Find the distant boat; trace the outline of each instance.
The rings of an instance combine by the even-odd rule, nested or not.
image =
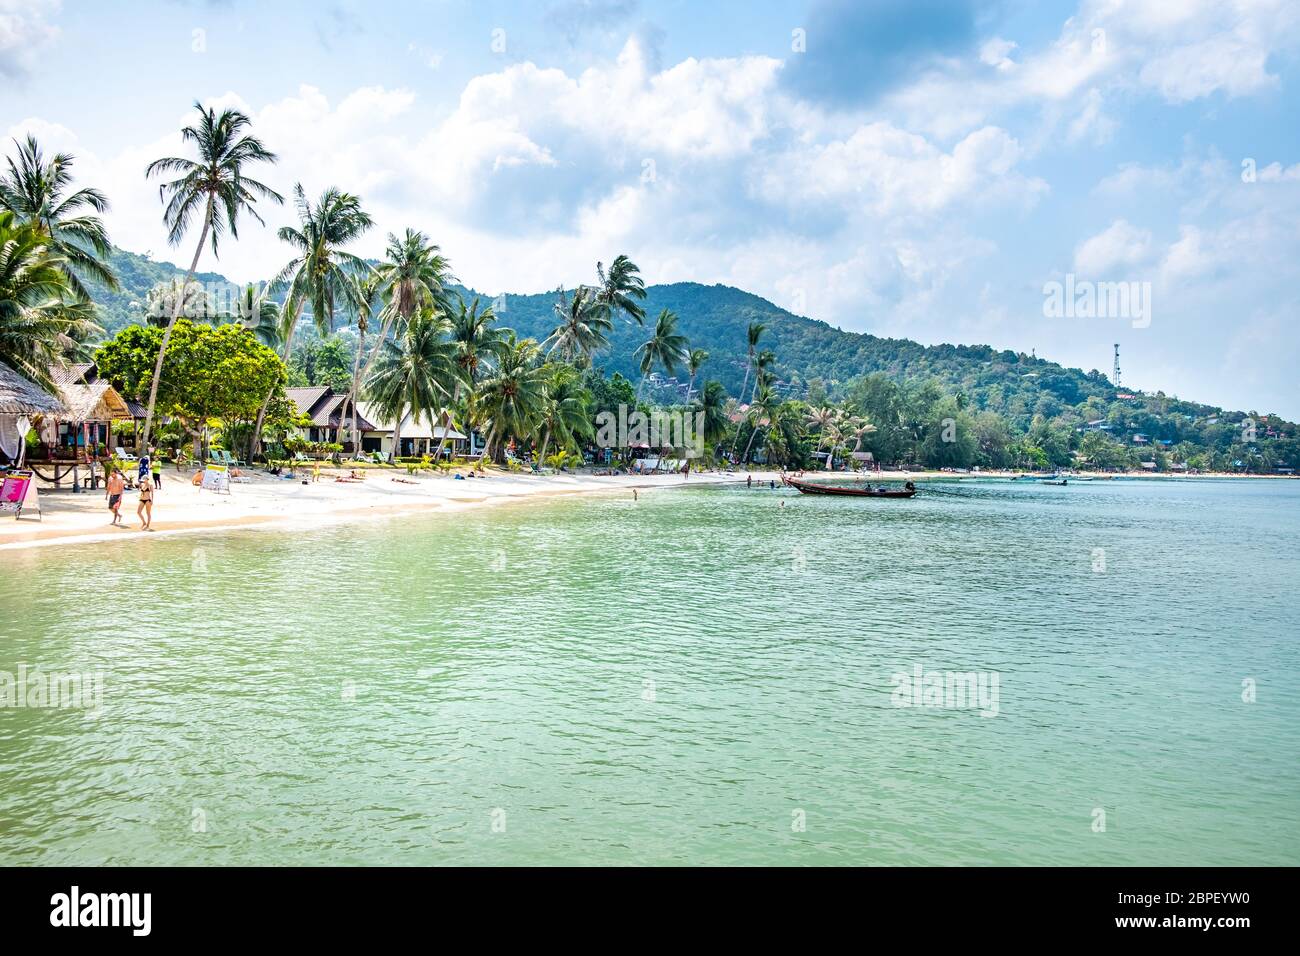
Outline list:
[[[858,488],[845,485],[830,485],[801,481],[782,475],[782,480],[787,486],[792,487],[804,494],[883,498],[912,498],[917,492],[911,482],[907,482],[903,490],[874,490],[869,488]]]
[[[1068,479],[1063,478],[1058,480],[1050,479],[1044,479],[1039,481],[1039,484],[1059,486],[1066,486],[1068,483]]]
[[[1010,480],[1014,481],[1019,480],[1048,481],[1060,478],[1059,473],[1054,473],[1049,475],[1025,474],[1021,474],[1017,476],[1013,476]]]

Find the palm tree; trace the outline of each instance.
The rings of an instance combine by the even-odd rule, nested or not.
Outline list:
[[[13,212],[3,210],[0,214],[0,360],[50,392],[55,391],[50,368],[65,365],[70,359],[83,357],[86,350],[84,340],[99,329],[92,320],[94,306],[73,294],[67,279],[66,260],[50,253],[50,237],[35,223],[19,221]]]
[[[261,285],[249,283],[240,295],[236,320],[251,332],[259,343],[276,351],[282,347],[282,327],[283,315],[281,307],[269,294],[270,287],[267,283]]]
[[[776,362],[776,354],[770,350],[765,349],[758,354],[754,361],[756,373],[755,375],[754,392],[751,396],[751,402],[753,399],[753,394],[757,393],[758,385],[759,381],[767,374],[767,368]]]
[[[562,287],[553,311],[559,323],[542,344],[542,348],[579,367],[589,365],[591,356],[608,345],[608,335],[613,329],[613,323],[609,316],[609,309],[599,303],[594,292],[588,288],[580,286],[569,300]]]
[[[661,365],[670,376],[679,365],[687,361],[689,347],[687,338],[677,331],[678,315],[664,308],[657,317],[654,330],[650,338],[634,350],[633,355],[640,354],[639,368],[642,375],[642,380],[637,392],[638,400],[647,377],[656,364]]]
[[[263,222],[254,207],[259,196],[280,203],[284,199],[269,187],[245,175],[245,166],[257,162],[275,163],[276,157],[256,137],[241,134],[251,121],[242,112],[226,109],[220,115],[196,102],[194,107],[201,113],[198,125],[182,128],[182,140],[196,144],[199,161],[176,157],[165,157],[147,166],[146,177],[176,173],[179,177],[160,186],[160,198],[165,202],[164,221],[168,228],[170,245],[177,245],[183,238],[196,212],[202,208],[203,226],[185,281],[186,286],[194,275],[202,250],[210,235],[213,254],[217,256],[220,236],[227,227],[232,238],[236,238],[239,213],[246,213]],[[148,446],[165,353],[184,298],[177,295],[162,341],[152,377],[143,438],[144,448]]]
[[[458,296],[458,307],[450,316],[451,328],[450,336],[456,351],[456,361],[461,371],[450,404],[458,408],[463,396],[465,401],[464,418],[467,424],[475,418],[474,407],[477,386],[485,370],[504,353],[504,331],[495,326],[495,315],[490,305],[480,310],[480,300],[476,297],[468,307],[463,298]],[[450,407],[444,416],[444,432],[434,459],[439,461],[447,440],[447,432],[454,426]]]
[[[779,402],[769,382],[763,377],[756,383],[755,394],[750,406],[748,415],[752,422],[752,430],[744,453],[741,458],[742,463],[747,461],[756,435],[765,418],[770,429],[775,422],[777,409]]]
[[[413,421],[432,420],[451,394],[460,373],[455,361],[455,349],[448,336],[450,325],[442,315],[431,308],[424,308],[412,315],[399,335],[382,343],[380,356],[371,375],[365,382],[365,390],[382,415],[395,423],[390,462],[400,454],[400,433],[402,418],[409,412]]]
[[[355,412],[358,383],[368,377],[382,345],[387,339],[395,321],[405,325],[419,308],[434,308],[445,313],[447,306],[447,285],[456,279],[450,273],[450,265],[437,245],[430,244],[423,234],[408,228],[400,239],[391,232],[387,238],[386,260],[374,269],[373,282],[368,278],[360,283],[364,305],[356,311],[361,338],[354,364],[353,385],[349,399],[353,410],[352,431],[354,452],[359,446],[359,425]],[[364,339],[372,315],[382,318],[380,333],[366,360],[364,368],[359,368],[359,358],[364,350]]]
[[[538,461],[544,464],[551,438],[555,437],[558,445],[563,451],[576,447],[578,438],[590,438],[594,431],[588,408],[589,394],[578,379],[577,372],[566,366],[556,366],[553,371],[547,386],[538,422],[544,430]]]
[[[494,442],[502,449],[511,436],[521,436],[529,431],[540,417],[546,393],[545,369],[541,365],[542,350],[536,342],[530,339],[519,341],[512,330],[504,334],[501,357],[495,370],[483,383],[478,406],[479,414],[491,423],[484,449],[485,456],[491,452]]]
[[[644,310],[638,303],[646,298],[647,294],[638,266],[625,255],[618,255],[607,272],[599,261],[597,267],[599,284],[595,292],[595,300],[603,309],[607,318],[612,319],[620,311],[641,326],[644,321]]]
[[[729,422],[727,393],[719,381],[709,381],[705,385],[693,407],[695,412],[703,414],[702,428],[705,444],[715,445],[725,437]]]
[[[687,398],[689,402],[693,389],[693,383],[700,369],[709,360],[709,352],[703,349],[691,349],[686,358],[686,366],[690,376],[687,392]]]
[[[362,373],[360,361],[366,347],[366,338],[371,318],[382,312],[383,305],[381,299],[382,280],[377,272],[372,271],[360,278],[359,284],[362,306],[357,312],[358,342],[354,354],[353,367],[348,399],[344,407],[340,412],[340,428],[344,420],[343,415],[349,405],[352,411],[351,427],[353,455],[360,453],[360,425],[358,415],[356,411]],[[365,372],[368,374],[371,364],[368,360]]]
[[[813,408],[806,414],[806,420],[809,425],[818,429],[820,439],[814,453],[820,452],[825,441],[827,427],[834,421],[836,413],[834,409],[825,406],[818,408]]]
[[[369,273],[369,265],[341,248],[362,235],[372,224],[371,218],[362,210],[359,198],[332,187],[325,190],[314,206],[307,198],[300,183],[294,188],[294,202],[299,220],[299,227],[283,226],[276,235],[293,248],[295,255],[272,281],[272,288],[286,290],[283,325],[282,360],[288,365],[292,353],[294,333],[304,305],[310,302],[316,327],[324,334],[332,331],[335,307],[341,305],[349,315],[363,311],[365,304],[358,279]],[[267,409],[273,393],[268,393],[256,421],[253,432],[253,449],[257,448]]]
[[[11,210],[18,219],[38,225],[49,238],[49,253],[64,260],[61,266],[73,296],[83,300],[91,298],[82,281],[84,276],[113,290],[119,289],[117,278],[104,260],[110,253],[111,246],[101,219],[92,213],[105,213],[109,207],[108,199],[98,190],[85,187],[65,196],[72,183],[71,168],[75,160],[71,154],[59,153],[46,160],[35,138],[29,134],[24,143],[14,142],[18,149],[17,159],[7,158],[8,172],[0,177],[0,208]]]
[[[746,389],[748,385],[750,373],[753,368],[758,344],[766,327],[763,323],[754,322],[749,324],[747,332],[747,339],[748,345],[745,377],[738,398],[743,403]]]

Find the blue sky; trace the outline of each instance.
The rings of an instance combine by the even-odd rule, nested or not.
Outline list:
[[[112,236],[122,247],[187,264],[190,246],[167,247],[156,192],[142,177],[148,160],[182,150],[177,134],[192,100],[240,106],[282,162],[264,177],[286,193],[299,180],[312,193],[332,184],[361,195],[379,225],[355,250],[378,256],[387,232],[418,227],[444,246],[461,280],[490,293],[539,291],[589,279],[596,260],[628,252],[651,280],[731,283],[843,328],[934,342],[987,343],[1108,371],[1112,342],[1121,342],[1127,384],[1300,419],[1295,370],[1300,353],[1300,71],[1300,6],[1280,0],[975,4],[954,0],[816,0],[800,3],[706,3],[594,0],[544,2],[316,3],[203,0],[101,4],[80,0],[0,0],[0,133],[35,132],[49,147],[74,151],[80,176],[110,193]],[[1044,285],[1070,275],[1078,281],[1151,283],[1150,320],[1044,316]],[[242,280],[267,277],[286,256],[273,232],[291,213],[275,208],[203,266]]]

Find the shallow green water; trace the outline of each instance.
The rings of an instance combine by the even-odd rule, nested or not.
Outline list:
[[[906,503],[803,498],[784,491],[704,488],[518,505],[457,517],[423,516],[291,536],[278,532],[191,536],[0,554],[0,671],[104,671],[102,708],[94,718],[77,709],[0,708],[0,863],[134,863],[1289,864],[1300,864],[1300,557],[1300,483],[1137,481],[1055,487],[966,481]],[[997,716],[969,707],[895,707],[893,674],[918,667],[998,675]],[[1256,702],[1241,700],[1246,678],[1256,681]]]

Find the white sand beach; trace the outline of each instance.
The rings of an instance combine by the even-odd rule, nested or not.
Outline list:
[[[323,470],[318,482],[275,478],[258,471],[250,472],[248,483],[232,483],[230,493],[208,491],[191,484],[189,474],[168,470],[155,497],[152,531],[142,531],[136,513],[138,494],[129,490],[123,498],[121,526],[112,526],[104,491],[40,491],[41,517],[0,518],[0,551],[72,543],[83,543],[247,527],[312,527],[429,510],[450,511],[556,495],[637,492],[709,482],[744,481],[746,475],[696,474],[685,480],[680,474],[595,476],[562,474],[539,476],[489,470],[488,475],[460,480],[450,476],[408,475],[403,471],[373,468],[362,481],[338,481],[349,472]]]

